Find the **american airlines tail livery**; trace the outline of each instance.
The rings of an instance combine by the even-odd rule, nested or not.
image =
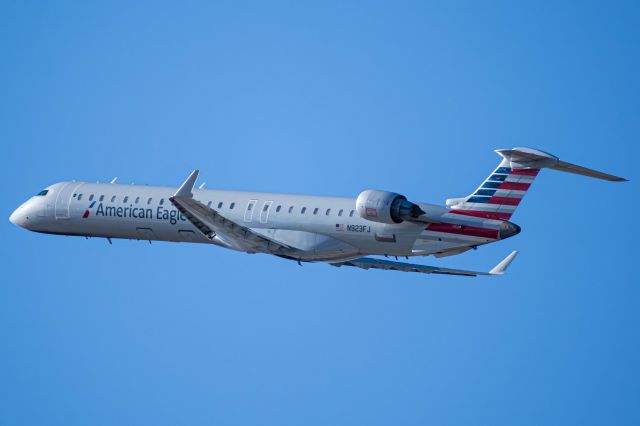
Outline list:
[[[488,272],[461,270],[398,262],[397,257],[433,255],[437,257],[456,255],[479,246],[512,237],[520,232],[520,227],[509,220],[541,169],[546,168],[612,181],[626,181],[622,178],[565,162],[545,152],[529,148],[514,148],[509,150],[496,150],[503,160],[470,196],[446,200],[446,206],[411,202],[404,195],[380,190],[365,190],[356,199],[346,198],[213,190],[194,189],[199,170],[194,171],[179,188],[134,185],[104,184],[72,181],[57,183],[43,190],[16,209],[10,217],[12,223],[35,232],[64,235],[127,239],[206,243],[249,253],[266,253],[301,262],[324,262],[333,265],[427,273],[471,276],[503,274],[518,252],[513,252]],[[370,255],[394,256],[396,261],[371,257]]]

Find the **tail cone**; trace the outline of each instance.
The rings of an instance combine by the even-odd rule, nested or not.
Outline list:
[[[507,221],[503,221],[500,226],[499,234],[499,238],[501,239],[505,239],[511,237],[520,233],[521,229],[519,226],[511,222]]]

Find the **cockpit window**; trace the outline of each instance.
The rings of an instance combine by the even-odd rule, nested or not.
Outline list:
[[[43,190],[37,194],[35,195],[38,196],[46,196],[48,192],[48,190]]]

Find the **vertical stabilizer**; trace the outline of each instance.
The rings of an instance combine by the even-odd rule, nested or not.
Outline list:
[[[626,179],[562,161],[557,157],[546,152],[530,148],[496,149],[496,153],[504,158],[491,175],[470,195],[466,197],[447,200],[447,204],[451,209],[452,213],[502,220],[509,220],[526,193],[542,168],[547,168],[612,181],[626,181]]]

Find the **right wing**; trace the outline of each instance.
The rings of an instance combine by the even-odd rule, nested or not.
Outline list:
[[[463,270],[435,267],[431,266],[397,262],[374,258],[366,257],[351,260],[337,263],[332,263],[333,266],[351,266],[366,269],[375,269],[394,270],[408,272],[416,272],[430,274],[440,274],[453,275],[472,276],[485,275],[492,276],[504,274],[506,269],[516,256],[518,252],[514,251],[488,272]]]

